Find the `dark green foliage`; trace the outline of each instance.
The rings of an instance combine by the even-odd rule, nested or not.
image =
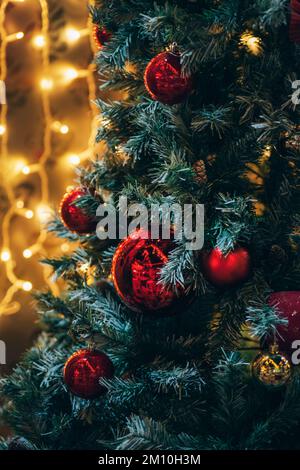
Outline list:
[[[251,277],[243,284],[227,289],[216,289],[205,280],[201,272],[201,253],[187,250],[183,242],[177,245],[161,274],[161,282],[173,290],[183,284],[194,302],[187,301],[180,314],[166,318],[149,317],[129,311],[117,297],[109,277],[117,241],[100,241],[95,235],[80,237],[69,232],[57,218],[48,228],[61,237],[81,244],[70,257],[43,261],[52,267],[56,276],[68,280],[68,288],[61,299],[45,292],[37,296],[42,325],[46,330],[9,378],[1,380],[1,394],[7,399],[2,415],[19,436],[26,438],[34,447],[42,449],[90,448],[199,450],[299,448],[300,384],[296,367],[292,383],[278,391],[271,391],[253,382],[248,362],[259,350],[259,341],[276,332],[281,321],[275,308],[268,307],[269,292],[280,290],[300,290],[299,235],[299,152],[286,141],[299,137],[300,108],[291,104],[292,81],[298,77],[296,47],[287,40],[288,0],[173,0],[108,0],[91,9],[94,22],[112,32],[112,38],[96,56],[101,88],[125,91],[124,101],[97,101],[101,118],[96,140],[106,142],[107,152],[87,168],[79,171],[79,181],[91,190],[77,205],[94,214],[98,205],[105,200],[115,205],[118,213],[118,196],[127,196],[130,203],[144,203],[148,208],[155,203],[205,203],[205,250],[217,246],[227,253],[236,245],[248,246],[252,261]],[[144,70],[150,59],[175,40],[181,48],[183,75],[193,75],[194,91],[184,103],[170,107],[151,100],[143,84]],[[82,400],[71,395],[64,385],[62,371],[64,363],[73,352],[90,344],[108,353],[115,366],[117,375],[111,380],[102,380],[108,393],[96,400]],[[261,54],[254,55],[240,39],[245,32],[250,32],[261,39]],[[205,165],[208,181],[196,181],[193,165],[201,159]],[[83,264],[93,273],[94,281],[81,270]],[[256,351],[247,351],[249,340]],[[7,442],[0,442],[0,448],[7,448]]]

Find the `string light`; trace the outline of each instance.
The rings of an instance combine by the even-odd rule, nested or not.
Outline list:
[[[18,33],[11,34],[6,36],[6,39],[5,39],[7,43],[13,42],[24,38],[24,33],[22,32],[16,32]]]
[[[53,89],[54,85],[53,80],[50,78],[42,78],[40,82],[40,88],[45,91],[49,91]]]
[[[241,37],[240,42],[242,45],[247,47],[249,51],[250,52],[254,55],[257,56],[261,55],[263,49],[262,48],[262,43],[261,38],[254,36],[252,33],[248,32],[244,32]]]
[[[42,49],[46,44],[46,40],[44,36],[42,35],[38,35],[33,38],[32,43],[36,49]]]
[[[39,82],[44,116],[44,140],[43,151],[38,164],[27,164],[23,158],[8,158],[7,105],[1,107],[0,122],[0,152],[3,165],[10,166],[14,164],[9,174],[10,178],[6,178],[3,185],[9,202],[9,208],[3,218],[2,231],[2,239],[3,247],[0,255],[1,261],[5,263],[6,277],[11,284],[0,304],[0,314],[15,314],[20,308],[20,303],[14,300],[15,294],[20,290],[30,292],[34,287],[29,280],[18,279],[14,271],[16,264],[10,248],[10,227],[12,219],[16,214],[23,216],[28,219],[32,219],[35,214],[42,226],[52,218],[52,212],[48,204],[49,198],[48,178],[46,165],[52,153],[51,144],[54,121],[52,117],[49,98],[49,93],[54,87],[54,80],[50,73],[49,46],[49,17],[47,0],[39,0],[42,21],[41,32],[33,38],[31,42],[33,47],[41,50],[42,64],[42,76]],[[11,176],[21,174],[27,176],[36,172],[41,181],[41,204],[33,211],[25,207],[25,201],[16,198],[10,183]],[[5,27],[5,19],[6,9],[11,0],[2,0],[0,7],[0,79],[4,84],[7,77],[7,66],[6,61],[8,44],[20,40],[25,36],[22,31],[7,35]],[[89,92],[89,102],[94,104],[96,97],[96,86],[94,78],[95,64],[90,64],[87,70],[78,70],[72,67],[68,67],[62,72],[65,84],[70,83],[78,78],[86,78]],[[92,131],[87,149],[79,154],[69,154],[68,159],[71,165],[78,165],[82,160],[91,156],[94,148],[94,141],[97,130],[97,108],[95,104],[91,105],[93,114]],[[89,14],[87,28],[80,30],[69,28],[65,31],[67,41],[72,43],[90,34],[90,44],[95,48],[92,35],[92,20]],[[45,230],[40,230],[37,240],[32,246],[24,249],[23,254],[24,259],[30,259],[34,254],[43,252],[43,247],[47,236]],[[59,295],[59,289],[52,279],[48,275],[45,267],[43,272],[45,281],[52,290],[55,295]],[[69,134],[69,128],[68,124],[60,123],[58,131],[62,134]],[[69,252],[71,248],[67,242],[60,246],[63,253]],[[25,0],[12,0],[18,4]]]

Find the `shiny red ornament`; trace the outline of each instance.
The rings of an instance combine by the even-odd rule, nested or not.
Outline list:
[[[275,307],[278,312],[280,317],[288,321],[287,325],[278,325],[277,328],[278,334],[276,337],[276,341],[281,351],[291,353],[295,350],[292,347],[294,341],[300,340],[300,291],[286,291],[284,292],[275,292],[271,294],[268,300],[269,305]],[[274,336],[268,339],[268,344],[274,343]]]
[[[153,99],[165,104],[172,105],[180,103],[186,99],[192,89],[192,77],[183,77],[181,73],[180,53],[169,52],[162,52],[152,59],[145,70],[144,78],[144,82],[147,90]]]
[[[97,223],[95,219],[91,216],[87,214],[80,208],[74,205],[75,201],[87,194],[87,189],[80,187],[79,188],[75,188],[67,192],[64,196],[61,202],[60,209],[60,213],[61,219],[64,224],[69,230],[81,235],[91,233],[95,231]]]
[[[93,31],[93,35],[96,46],[97,44],[98,49],[101,49],[110,39],[112,35],[112,33],[111,33],[104,28],[100,28],[98,25],[94,25]]]
[[[300,0],[291,0],[290,5],[290,17],[289,34],[290,40],[295,43],[300,43]]]
[[[172,290],[168,290],[159,283],[160,275],[160,271],[167,262],[169,253],[176,248],[174,241],[161,239],[155,240],[148,237],[148,233],[141,229],[133,233],[119,245],[113,259],[112,268],[112,275],[115,288],[122,301],[132,310],[141,313],[146,313],[153,314],[158,317],[171,315],[177,313],[178,309],[181,305],[181,301],[185,298],[183,288],[179,285],[176,293]]]
[[[109,379],[113,377],[114,373],[114,368],[113,364],[107,355],[99,351],[93,350],[83,349],[76,352],[69,358],[65,364],[63,373],[64,377],[64,381],[71,393],[85,399],[91,399],[96,398],[104,394],[106,391],[105,387],[99,383],[99,380],[103,378]]]
[[[207,280],[217,287],[228,287],[236,285],[244,281],[249,277],[251,269],[251,260],[249,252],[246,248],[238,247],[226,255],[223,255],[222,251],[218,248],[212,250],[203,254],[202,261],[202,265],[203,273]]]

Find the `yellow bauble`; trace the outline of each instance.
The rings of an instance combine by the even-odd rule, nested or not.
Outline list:
[[[276,345],[272,345],[269,352],[259,354],[253,362],[252,365],[252,373],[255,378],[261,383],[267,386],[274,387],[280,387],[286,384],[290,380],[292,373],[292,367],[290,361],[282,354],[278,351],[278,347]]]

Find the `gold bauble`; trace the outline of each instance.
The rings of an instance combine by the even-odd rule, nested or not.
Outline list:
[[[284,385],[290,380],[292,373],[292,367],[290,362],[288,358],[278,351],[278,347],[276,345],[272,345],[269,352],[262,353],[258,355],[255,359],[252,364],[252,373],[255,378],[261,383],[267,386],[278,388]]]

